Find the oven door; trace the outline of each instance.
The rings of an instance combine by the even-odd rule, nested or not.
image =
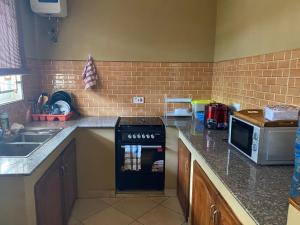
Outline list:
[[[164,190],[165,164],[165,147],[163,144],[147,145],[123,145],[123,144],[118,147],[117,155],[116,170],[116,180],[117,190],[121,191],[124,190]]]
[[[230,121],[229,142],[230,144],[237,148],[247,156],[251,158],[252,158],[252,150],[253,140],[254,126],[233,116],[232,115]]]
[[[160,172],[160,173],[164,172],[165,151],[165,147],[161,145],[121,145],[121,154],[122,162],[120,166],[121,171],[131,171],[145,173],[155,173]]]

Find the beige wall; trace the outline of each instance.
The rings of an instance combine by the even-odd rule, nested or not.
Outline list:
[[[282,50],[295,49],[300,47],[300,28],[299,24],[300,20],[300,0],[242,0],[218,0],[217,11],[216,39],[215,48],[215,61],[230,59],[276,52]]]
[[[55,44],[49,42],[47,37],[48,21],[47,19],[38,18],[39,35],[38,46],[40,57],[45,58],[55,59],[74,60],[85,59],[90,52],[97,60],[116,61],[213,61],[215,29],[216,0],[190,0],[186,1],[178,0],[154,0],[150,1],[132,0],[121,1],[117,0],[69,0],[68,3],[69,16],[60,23],[60,28],[59,42]]]

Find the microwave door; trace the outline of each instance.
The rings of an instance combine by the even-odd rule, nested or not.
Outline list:
[[[252,155],[252,149],[253,135],[254,127],[235,118],[232,118],[231,133],[231,144],[232,144],[245,154],[249,156],[251,159]]]

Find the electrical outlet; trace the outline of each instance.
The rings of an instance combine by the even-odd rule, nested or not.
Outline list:
[[[133,103],[136,104],[143,104],[144,102],[144,97],[133,97]]]

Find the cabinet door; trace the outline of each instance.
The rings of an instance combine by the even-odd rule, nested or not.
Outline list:
[[[178,142],[178,179],[177,192],[179,201],[183,210],[183,211],[186,221],[188,220],[189,212],[189,201],[190,183],[190,179],[191,159],[191,154],[183,142],[179,139]]]
[[[193,168],[193,179],[192,196],[191,219],[191,225],[209,225],[216,224],[212,217],[213,213],[217,210],[216,205],[217,192],[204,172],[196,161],[194,161]]]
[[[62,162],[63,178],[64,208],[64,220],[66,224],[71,214],[73,206],[77,196],[77,183],[76,162],[76,147],[75,140],[73,140],[65,149],[62,156]]]
[[[35,199],[37,218],[37,225],[64,225],[63,219],[63,215],[62,196],[63,198],[62,190],[60,169],[61,161],[59,157],[46,172],[40,180],[36,183],[35,188]]]
[[[217,224],[220,225],[241,225],[241,223],[235,215],[231,209],[228,205],[226,201],[219,195],[217,201],[218,212],[216,221],[217,220],[218,221]]]

